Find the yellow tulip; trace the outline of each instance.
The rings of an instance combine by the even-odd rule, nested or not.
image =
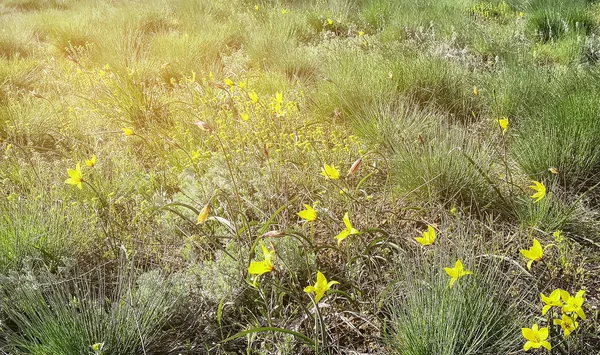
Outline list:
[[[256,92],[250,92],[249,91],[248,96],[251,100],[254,103],[258,103],[259,100],[258,95]]]
[[[533,202],[537,202],[544,198],[546,194],[546,188],[543,182],[533,181],[532,180],[533,185],[528,186],[537,192],[530,197],[536,200]]]
[[[76,186],[80,189],[82,189],[83,178],[80,165],[78,162],[75,169],[69,169],[67,170],[69,177],[65,182],[66,184],[70,184]]]
[[[472,272],[464,269],[461,261],[457,260],[455,264],[454,268],[444,268],[445,272],[451,277],[450,284],[450,288],[452,288],[454,283],[460,278],[466,275],[472,274]]]
[[[248,273],[255,275],[261,275],[268,272],[271,272],[273,269],[272,259],[275,251],[269,251],[261,240],[260,245],[264,258],[263,260],[259,261],[253,261],[248,268]]]
[[[433,227],[429,225],[427,231],[423,233],[423,237],[418,237],[414,239],[419,243],[424,246],[433,244],[436,238],[436,233]]]
[[[318,270],[316,282],[314,286],[307,286],[303,291],[309,294],[314,293],[315,295],[315,302],[319,302],[326,292],[330,289],[332,285],[339,284],[339,282],[335,281],[327,281],[326,277]]]
[[[341,241],[348,237],[349,235],[353,235],[361,233],[356,229],[354,228],[353,227],[350,221],[348,212],[346,212],[343,218],[343,222],[344,222],[346,228],[340,232],[337,236],[333,237],[338,241],[338,246],[341,242]]]
[[[303,219],[307,221],[312,221],[316,220],[317,216],[317,214],[314,208],[309,205],[305,204],[304,205],[305,209],[297,213],[298,216]]]
[[[575,330],[577,329],[579,324],[572,318],[567,315],[563,314],[561,318],[562,319],[554,319],[553,323],[555,324],[553,325],[560,325],[563,330],[564,336],[567,337]]]
[[[583,320],[586,320],[586,317],[583,311],[582,306],[584,302],[584,297],[585,291],[583,290],[578,291],[576,295],[572,296],[566,290],[561,290],[561,298],[564,303],[562,310],[565,313],[569,314],[574,313],[578,316]]]
[[[544,315],[553,307],[559,307],[559,308],[563,307],[563,305],[561,301],[561,289],[556,289],[547,297],[543,294],[539,294],[541,295],[541,299],[544,304],[542,311],[542,315]]]
[[[522,249],[520,251],[522,255],[529,259],[527,266],[530,271],[533,262],[535,261],[539,261],[542,259],[543,255],[543,249],[540,243],[537,239],[534,238],[532,247],[528,250]]]
[[[131,136],[135,135],[135,133],[133,129],[131,128],[122,128],[123,133],[127,136]]]
[[[533,324],[532,328],[522,328],[522,335],[527,341],[524,345],[524,350],[527,351],[533,348],[538,349],[542,347],[546,348],[547,350],[551,350],[551,345],[546,339],[548,338],[549,332],[548,328],[543,328],[539,329],[537,324]]]
[[[195,224],[200,224],[204,223],[208,219],[211,209],[211,208],[210,204],[207,203],[202,209],[199,214],[197,219],[197,223]]]
[[[509,121],[507,117],[503,117],[501,118],[496,120],[502,130],[502,134],[503,136],[506,132],[509,126]]]
[[[97,159],[95,154],[93,155],[92,155],[91,159],[87,160],[85,160],[85,164],[90,167],[94,167],[96,165]]]
[[[336,167],[333,165],[324,164],[324,166],[321,171],[320,175],[321,175],[328,179],[336,180],[340,178],[340,174]]]

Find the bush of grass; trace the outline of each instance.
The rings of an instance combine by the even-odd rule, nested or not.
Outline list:
[[[364,138],[380,144],[392,153],[393,179],[398,193],[411,195],[414,199],[437,200],[449,205],[457,204],[470,207],[472,213],[478,214],[485,211],[498,213],[506,217],[513,216],[512,203],[504,182],[496,177],[506,172],[497,156],[497,143],[494,139],[482,140],[459,126],[447,124],[443,114],[434,108],[428,107],[421,109],[414,107],[410,100],[393,104],[384,104],[355,120],[355,125]]]
[[[23,58],[28,56],[31,54],[31,50],[28,46],[13,39],[4,38],[0,38],[0,58],[12,59],[15,58]]]
[[[558,169],[559,173],[556,177],[559,181],[559,185],[571,192],[581,192],[600,181],[597,174],[600,164],[600,149],[596,143],[597,138],[600,133],[600,123],[597,118],[597,101],[596,96],[600,89],[595,74],[590,72],[585,74],[570,72],[549,77],[550,83],[536,90],[541,93],[536,98],[532,98],[523,115],[516,118],[515,124],[517,132],[510,142],[511,153],[519,165],[531,178],[540,180],[554,178],[548,169],[552,167]]]
[[[8,320],[4,330],[5,345],[11,353],[44,354],[87,354],[93,352],[91,346],[102,342],[102,354],[133,354],[138,353],[155,354],[162,353],[160,341],[161,328],[169,319],[181,298],[186,292],[181,279],[173,275],[168,278],[157,272],[142,274],[136,279],[122,272],[122,277],[114,288],[105,279],[93,280],[89,275],[68,279],[39,275],[35,279],[16,275],[4,277],[0,305]]]
[[[597,25],[596,20],[587,9],[588,3],[584,1],[556,2],[555,1],[539,1],[532,3],[532,13],[528,15],[527,19],[530,27],[537,35],[539,41],[544,42],[556,40],[568,33],[572,32],[585,35],[589,34]]]
[[[398,283],[396,290],[386,301],[391,317],[389,343],[394,354],[419,355],[437,354],[441,355],[492,354],[507,354],[521,347],[519,301],[505,297],[510,285],[499,265],[481,265],[477,270],[466,263],[465,268],[475,273],[465,276],[457,281],[453,288],[449,288],[449,278],[444,271],[443,267],[452,267],[455,261],[446,256],[432,262],[422,260],[413,266],[407,266],[401,271],[402,278]]]
[[[464,67],[436,56],[418,54],[409,49],[402,57],[389,60],[393,52],[403,50],[403,47],[376,51],[377,55],[357,48],[335,48],[331,50],[345,52],[348,56],[332,59],[322,71],[329,80],[318,87],[317,104],[327,110],[339,109],[351,119],[362,115],[362,111],[368,111],[377,107],[380,102],[393,101],[403,97],[411,97],[412,104],[422,107],[433,107],[447,115],[449,123],[468,123],[474,121],[484,110],[482,102],[473,95],[474,78],[470,78]],[[366,73],[370,74],[356,77],[356,73]]]
[[[71,258],[76,257],[88,247],[93,235],[82,232],[94,224],[91,210],[59,200],[51,202],[45,197],[32,194],[26,197],[20,197],[16,193],[0,200],[0,246],[0,269],[4,272],[23,267],[23,263],[31,259],[54,270],[63,264],[63,258]]]

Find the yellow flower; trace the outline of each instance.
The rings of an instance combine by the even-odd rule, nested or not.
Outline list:
[[[261,275],[268,272],[271,272],[273,269],[272,259],[275,252],[273,251],[269,251],[261,240],[260,245],[264,258],[263,260],[259,261],[253,261],[248,268],[248,273],[255,275]]]
[[[207,220],[211,210],[211,207],[209,203],[207,203],[202,209],[199,214],[197,219],[197,223],[195,224],[201,224],[205,222]]]
[[[564,304],[562,311],[568,314],[574,313],[578,316],[583,320],[586,320],[586,317],[583,311],[582,306],[584,301],[583,297],[586,291],[582,290],[578,291],[576,295],[572,296],[566,290],[561,290],[561,297]]]
[[[324,295],[326,291],[330,289],[332,285],[338,284],[340,283],[336,281],[332,281],[328,282],[325,276],[318,270],[316,284],[313,286],[307,286],[303,291],[309,294],[314,293],[315,295],[315,302],[319,302]]]
[[[507,117],[503,117],[501,118],[496,120],[502,130],[502,131],[503,136],[506,132],[509,126],[509,121]]]
[[[100,353],[101,352],[104,345],[104,343],[96,343],[92,345],[91,346],[92,350],[96,353]]]
[[[235,86],[235,84],[230,78],[226,78],[225,77],[224,82],[227,86],[231,88]]]
[[[336,167],[333,165],[324,164],[324,166],[321,171],[320,175],[321,175],[329,179],[336,180],[340,178],[340,174]]]
[[[94,167],[96,165],[97,159],[96,154],[92,155],[91,159],[87,160],[85,160],[85,164],[90,167]]]
[[[527,267],[530,271],[533,261],[539,261],[542,259],[543,255],[543,249],[540,243],[537,239],[534,238],[532,247],[528,250],[522,249],[520,251],[522,255],[529,259],[527,266]]]
[[[328,25],[333,25],[333,20],[329,18],[327,20]]]
[[[253,103],[258,103],[259,99],[257,93],[253,91],[248,93],[248,97],[250,98]]]
[[[450,284],[450,288],[452,288],[454,283],[461,277],[465,276],[466,275],[472,274],[472,272],[470,271],[464,270],[462,263],[459,259],[458,259],[455,264],[454,268],[444,268],[445,272],[451,277]]]
[[[563,314],[561,319],[554,319],[553,323],[555,324],[553,325],[560,325],[563,330],[565,338],[566,337],[568,337],[572,332],[578,328],[578,324],[575,320],[568,316],[564,314]]]
[[[131,136],[135,135],[135,133],[133,129],[131,128],[122,128],[123,133],[127,136]]]
[[[338,235],[334,237],[338,241],[338,245],[346,238],[350,235],[355,235],[360,233],[359,231],[354,228],[353,227],[350,221],[348,212],[346,212],[343,218],[343,221],[346,227],[347,228],[342,231],[341,231]]]
[[[537,202],[544,198],[546,194],[546,189],[545,185],[541,182],[536,181],[532,181],[533,185],[528,186],[537,192],[530,197],[536,200],[533,202]]]
[[[82,189],[82,184],[84,180],[83,179],[80,165],[78,162],[74,171],[73,169],[69,169],[67,170],[69,177],[65,182],[66,184],[70,184],[76,186],[80,189]]]
[[[556,289],[551,293],[549,297],[547,297],[543,294],[541,292],[541,299],[544,304],[545,302],[545,304],[542,310],[542,315],[544,315],[553,307],[563,307],[563,305],[561,301],[561,291],[560,289]]]
[[[364,31],[359,31],[358,34],[359,38],[360,37],[364,36]]]
[[[305,209],[297,213],[298,216],[303,219],[307,221],[312,221],[316,220],[317,216],[317,214],[313,207],[309,206],[311,205],[304,204]]]
[[[551,345],[546,339],[548,338],[549,332],[548,328],[543,328],[539,329],[537,324],[533,324],[531,328],[522,328],[522,335],[527,341],[524,345],[524,350],[527,351],[533,348],[537,349],[541,347],[551,350]]]
[[[479,91],[477,87],[475,87],[477,86],[473,87],[473,93],[476,97],[477,96],[479,95]]]
[[[419,243],[424,246],[433,244],[436,238],[436,233],[434,229],[430,224],[427,231],[423,233],[423,237],[418,237],[414,239]]]
[[[259,5],[255,5],[254,7],[257,12],[259,9]]]
[[[286,9],[282,9],[281,12],[283,14],[287,14],[289,11]]]

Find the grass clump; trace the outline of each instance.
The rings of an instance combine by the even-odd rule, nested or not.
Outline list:
[[[90,217],[91,211],[79,206],[57,201],[49,204],[43,197],[32,195],[29,199],[19,198],[17,194],[12,194],[3,199],[0,203],[0,210],[3,217],[0,221],[0,243],[2,247],[0,258],[0,268],[5,272],[22,267],[33,259],[40,266],[46,266],[53,270],[63,265],[63,258],[70,258],[75,257],[87,248],[93,237],[81,232],[94,224],[94,217]],[[55,238],[58,234],[62,238]]]
[[[151,272],[134,279],[124,274],[115,288],[101,279],[99,287],[97,282],[85,277],[64,280],[50,275],[33,279],[17,275],[4,278],[1,306],[9,321],[4,330],[12,352],[33,354],[77,354],[90,353],[92,344],[102,343],[102,354],[159,353],[161,328],[168,321],[178,301],[185,293],[182,284],[177,284],[178,277],[172,277],[168,279],[156,272]],[[12,286],[8,292],[8,284]]]
[[[499,266],[493,266],[491,270],[480,272],[460,280],[451,290],[448,286],[448,277],[442,270],[442,264],[426,265],[431,268],[437,267],[437,271],[423,271],[424,265],[416,266],[417,270],[405,271],[402,275],[407,278],[399,282],[398,294],[392,295],[389,304],[391,308],[391,334],[389,340],[394,353],[415,355],[436,354],[505,354],[518,346],[520,339],[520,322],[518,308],[513,302],[506,299],[506,291],[507,282],[503,282]]]
[[[573,192],[584,190],[598,182],[596,174],[600,161],[600,151],[595,143],[597,135],[600,130],[597,119],[595,94],[598,90],[594,74],[590,73],[584,77],[577,73],[568,73],[551,77],[551,88],[545,93],[538,96],[538,100],[533,100],[526,113],[517,123],[519,132],[510,144],[516,160],[527,174],[532,177],[556,178],[562,187]],[[553,167],[558,169],[559,174],[552,174],[548,169]]]

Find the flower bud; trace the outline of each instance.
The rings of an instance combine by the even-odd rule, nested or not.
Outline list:
[[[211,209],[210,204],[206,204],[200,212],[198,217],[197,219],[197,223],[195,224],[201,224],[205,222],[208,218]]]
[[[213,132],[210,126],[206,122],[202,121],[198,121],[194,123],[196,125],[201,129],[205,131]]]
[[[264,233],[262,236],[264,238],[277,238],[285,236],[285,232],[283,231],[275,230]]]
[[[359,158],[354,162],[348,172],[348,175],[354,174],[359,168],[361,166],[362,162],[362,158]]]

